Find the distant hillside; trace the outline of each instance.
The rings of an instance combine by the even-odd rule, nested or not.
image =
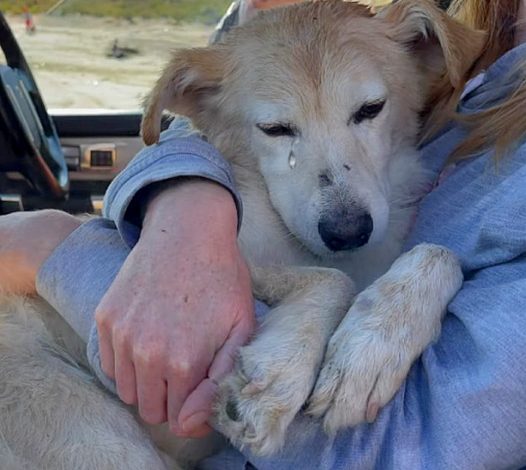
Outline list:
[[[82,14],[98,16],[158,18],[157,17],[171,18],[177,21],[184,21],[191,22],[195,21],[216,22],[223,14],[230,4],[231,0],[65,0],[54,12],[54,14]],[[0,0],[0,10],[10,13],[21,13],[24,5],[28,5],[33,13],[40,13],[48,11],[52,6],[56,4],[58,0],[35,0],[31,1],[9,0]]]
[[[57,0],[35,0],[31,1],[11,0],[0,0],[0,11],[14,14],[18,14],[22,12],[24,5],[28,5],[33,13],[38,13],[45,12],[55,4],[57,3]]]

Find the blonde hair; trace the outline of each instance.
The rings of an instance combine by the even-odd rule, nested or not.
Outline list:
[[[483,111],[468,116],[455,114],[455,110],[462,92],[461,87],[454,90],[448,79],[441,81],[436,87],[428,106],[427,120],[424,127],[423,140],[430,137],[449,120],[453,118],[463,123],[468,131],[467,137],[455,150],[451,156],[451,160],[459,160],[469,158],[484,150],[494,147],[496,159],[500,158],[513,149],[526,136],[526,114],[524,110],[526,103],[526,61],[512,72],[518,76],[514,79],[515,89],[504,101]],[[472,28],[485,31],[487,35],[486,42],[472,68],[465,77],[464,83],[489,66],[502,55],[514,47],[519,27],[518,23],[521,0],[453,0],[448,12],[456,19]]]
[[[467,26],[473,29],[484,30],[487,34],[487,38],[485,46],[477,62],[477,66],[474,72],[477,72],[487,67],[497,60],[503,54],[514,47],[515,43],[519,12],[522,0],[453,0],[447,12],[453,17]]]

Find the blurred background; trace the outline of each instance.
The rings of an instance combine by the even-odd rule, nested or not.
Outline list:
[[[230,4],[230,0],[38,0],[30,1],[0,0],[0,9],[6,16],[31,66],[48,107],[52,109],[110,109],[133,110],[139,109],[144,95],[149,91],[172,50],[182,47],[205,45],[210,34]],[[379,0],[372,2],[378,5],[389,3],[391,0]]]

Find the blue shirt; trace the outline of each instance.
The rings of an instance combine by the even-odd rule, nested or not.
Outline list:
[[[522,143],[496,167],[491,150],[463,162],[422,201],[417,222],[407,242],[406,250],[423,241],[440,244],[455,252],[461,262],[465,278],[462,289],[450,304],[440,338],[417,360],[397,395],[382,411],[375,422],[339,432],[334,438],[326,437],[318,421],[300,414],[291,426],[284,448],[278,455],[264,459],[242,454],[231,448],[202,463],[202,469],[244,469],[247,459],[259,470],[303,469],[500,469],[526,467],[526,270],[526,143]],[[53,305],[88,343],[90,362],[98,376],[111,389],[113,385],[100,370],[96,332],[93,319],[95,307],[115,276],[140,230],[125,219],[128,205],[139,189],[152,182],[184,175],[206,176],[220,182],[236,194],[227,164],[215,150],[195,136],[180,138],[166,133],[160,145],[144,150],[112,184],[106,200],[106,216],[113,220],[94,220],[75,232],[58,248],[41,269],[37,284],[39,293]],[[526,60],[526,44],[507,53],[467,90],[460,104],[459,112],[469,113],[485,109],[506,97],[516,83],[509,73]],[[425,164],[438,176],[448,156],[466,135],[460,126],[452,124],[422,149]]]

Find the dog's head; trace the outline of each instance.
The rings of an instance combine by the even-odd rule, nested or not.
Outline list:
[[[312,252],[321,256],[381,241],[385,236],[393,210],[413,172],[420,113],[432,82],[446,72],[454,85],[460,84],[484,38],[452,20],[429,0],[402,0],[375,16],[363,5],[335,0],[306,3],[261,13],[244,26],[231,31],[222,44],[177,52],[151,94],[143,122],[143,138],[148,145],[159,139],[161,114],[164,109],[190,116],[228,158],[260,172],[266,185],[271,202],[290,232]]]

